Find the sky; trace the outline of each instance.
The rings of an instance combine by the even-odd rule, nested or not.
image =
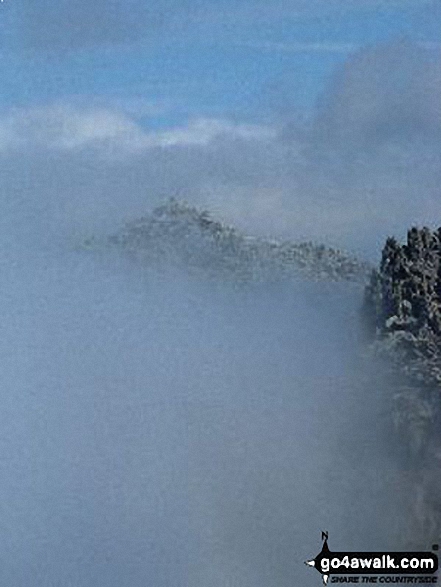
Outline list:
[[[158,110],[152,122],[157,124],[162,110],[164,124],[184,123],[188,116],[239,116],[260,121],[265,108],[277,108],[277,104],[271,104],[271,89],[289,75],[296,77],[289,89],[291,107],[310,109],[333,69],[358,48],[403,37],[415,41],[431,43],[439,41],[439,29],[434,21],[436,6],[424,1],[390,1],[340,0],[307,2],[299,0],[267,3],[250,0],[243,2],[183,2],[158,0],[148,3],[131,0],[125,3],[100,0],[96,2],[38,2],[4,0],[2,8],[2,76],[8,82],[2,102],[5,106],[26,105],[81,96],[144,101]]]
[[[298,0],[268,4],[251,0],[243,2],[183,2],[158,0],[148,3],[132,0],[124,3],[100,0],[94,3],[61,1],[55,4],[47,0],[35,4],[28,0],[5,0],[1,8],[3,107],[30,106],[58,101],[69,102],[75,99],[96,100],[112,103],[143,118],[148,127],[183,125],[191,118],[228,118],[260,122],[266,117],[279,114],[295,116],[295,110],[310,112],[334,69],[360,48],[405,37],[410,41],[430,44],[439,42],[439,29],[436,25],[437,5],[422,1],[389,1],[341,0],[306,2]]]
[[[375,257],[386,235],[393,232],[401,236],[409,223],[435,223],[440,169],[439,144],[441,133],[440,92],[440,4],[431,0],[290,0],[267,3],[259,0],[186,1],[168,0],[113,2],[4,0],[0,7],[1,88],[0,97],[0,154],[4,169],[2,190],[24,193],[32,189],[35,199],[49,199],[56,210],[68,211],[72,234],[115,227],[119,216],[133,218],[166,197],[177,196],[208,207],[217,214],[251,232],[298,239],[319,240]]]

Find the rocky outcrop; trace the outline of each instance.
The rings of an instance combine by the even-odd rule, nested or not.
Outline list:
[[[408,233],[406,243],[402,245],[392,238],[388,239],[383,250],[380,268],[372,272],[370,284],[366,287],[363,308],[363,319],[371,351],[383,360],[390,372],[390,383],[393,395],[393,418],[396,429],[407,450],[408,462],[413,472],[413,492],[415,496],[413,512],[415,535],[436,542],[441,536],[441,318],[441,229],[435,231],[413,228]]]
[[[370,265],[340,251],[317,244],[264,239],[244,235],[234,228],[212,218],[209,213],[172,199],[149,214],[126,224],[119,232],[102,240],[90,239],[83,244],[87,247],[121,251],[143,266],[160,268],[175,267],[207,277],[239,283],[291,280],[302,278],[325,281],[345,281],[365,286],[362,315],[369,356],[381,362],[384,368],[371,378],[366,388],[371,389],[377,375],[379,385],[384,385],[384,369],[392,399],[391,427],[395,427],[403,455],[402,474],[397,480],[411,504],[411,511],[402,513],[409,518],[409,534],[403,537],[402,546],[424,549],[441,539],[441,245],[441,231],[414,228],[409,231],[406,244],[401,245],[393,238],[388,239],[384,248],[379,269],[374,271]]]
[[[317,280],[346,281],[366,283],[372,267],[340,251],[311,243],[297,243],[246,236],[230,226],[213,219],[209,213],[172,199],[148,215],[126,224],[120,232],[108,238],[105,244],[123,250],[146,265],[174,265],[192,272],[202,272],[204,276],[242,282],[255,281],[269,281],[302,277]],[[98,244],[91,239],[85,244],[89,246]]]

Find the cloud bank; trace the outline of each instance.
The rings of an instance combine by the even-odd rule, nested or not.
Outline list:
[[[406,484],[396,462],[382,453],[387,398],[380,386],[364,381],[356,362],[352,318],[360,300],[349,292],[301,284],[276,287],[270,284],[244,292],[206,286],[175,274],[171,283],[111,258],[73,254],[69,249],[92,231],[109,232],[171,194],[201,203],[252,232],[310,238],[374,252],[388,232],[404,231],[410,222],[438,222],[440,173],[439,54],[400,43],[364,49],[352,56],[332,80],[311,120],[301,126],[291,120],[255,122],[197,118],[179,127],[155,131],[136,109],[101,104],[81,105],[69,102],[10,110],[0,116],[0,200],[0,259],[3,275],[0,353],[4,380],[1,417],[3,560],[0,575],[7,585],[141,585],[194,587],[316,585],[318,577],[302,563],[316,551],[320,531],[324,526],[344,544],[377,550],[403,536],[401,514],[408,506],[401,492]]]
[[[401,540],[407,523],[403,478],[396,463],[383,453],[387,396],[361,374],[354,356],[356,345],[351,318],[359,299],[346,284],[263,284],[245,289],[188,278],[179,273],[156,275],[113,255],[65,250],[66,246],[46,246],[44,233],[54,231],[52,208],[33,208],[31,199],[0,217],[0,260],[5,287],[0,290],[2,389],[0,419],[2,533],[0,583],[13,586],[132,587],[222,587],[239,584],[243,587],[316,587],[318,576],[302,562],[318,551],[322,526],[338,541],[364,549],[380,549]]]
[[[140,125],[134,118],[123,112],[110,107],[92,108],[58,104],[51,106],[27,109],[21,108],[13,110],[0,121],[0,150],[4,152],[43,149],[47,151],[74,152],[91,149],[97,156],[110,157],[121,157],[145,153],[154,148],[200,146],[204,147],[224,136],[228,140],[243,139],[247,141],[273,139],[276,133],[272,128],[254,124],[239,124],[226,120],[201,118],[192,120],[185,126],[162,130],[150,130]]]
[[[124,110],[114,105],[82,105],[66,103],[10,110],[0,117],[0,155],[7,171],[2,180],[3,193],[32,193],[33,198],[51,202],[65,228],[70,223],[74,232],[101,222],[108,226],[119,219],[140,214],[163,198],[172,195],[205,205],[249,231],[318,240],[372,252],[390,232],[402,233],[410,223],[438,224],[438,203],[441,167],[440,149],[441,135],[441,61],[439,49],[416,46],[406,40],[362,49],[351,56],[332,78],[318,105],[314,117],[302,125],[289,121],[242,122],[225,119],[194,118],[181,127],[158,129],[149,126],[148,118],[138,118],[136,111]]]

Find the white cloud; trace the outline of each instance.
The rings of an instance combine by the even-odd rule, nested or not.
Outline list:
[[[218,138],[227,136],[231,138],[247,140],[265,140],[274,138],[276,133],[268,126],[238,123],[225,120],[202,118],[191,120],[187,125],[161,130],[150,130],[142,126],[136,119],[121,111],[107,108],[85,108],[69,105],[53,105],[44,108],[14,109],[0,119],[0,149],[4,152],[10,150],[19,151],[35,148],[66,151],[93,148],[98,154],[121,156],[140,152],[157,147],[176,147],[206,145]]]
[[[274,139],[276,135],[275,130],[268,126],[248,124],[236,124],[226,120],[222,120],[202,118],[190,122],[187,126],[150,134],[146,136],[146,144],[150,144],[153,146],[162,146],[207,145],[212,141],[218,137],[225,136],[247,140],[259,140]]]
[[[441,182],[441,153],[440,66],[433,53],[396,43],[362,50],[351,57],[334,77],[321,101],[315,120],[297,132],[289,126],[281,132],[272,126],[203,118],[197,118],[179,127],[151,130],[134,115],[113,106],[54,105],[43,108],[16,109],[0,117],[0,153],[4,171],[0,181],[1,193],[42,206],[44,214],[53,208],[57,226],[64,235],[66,226],[74,224],[76,231],[100,222],[110,231],[124,219],[139,216],[164,198],[173,195],[212,208],[227,220],[239,224],[248,231],[325,241],[336,246],[379,247],[387,234],[404,232],[410,223],[441,224],[439,212],[439,186]]]
[[[25,150],[29,148],[60,149],[64,150],[79,148],[89,144],[107,141],[119,141],[125,138],[136,136],[138,130],[135,124],[127,117],[114,111],[99,109],[82,110],[68,106],[55,105],[50,107],[25,108],[13,109],[0,120],[0,147],[2,151],[15,150]]]

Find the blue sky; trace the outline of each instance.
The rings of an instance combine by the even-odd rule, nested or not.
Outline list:
[[[105,216],[100,205],[114,212],[108,220],[117,223],[117,216],[132,216],[167,195],[181,194],[193,202],[205,204],[249,230],[324,239],[334,244],[356,246],[361,222],[372,223],[363,239],[369,241],[410,222],[429,222],[433,217],[437,195],[441,117],[438,106],[440,85],[441,9],[437,0],[291,0],[268,2],[261,0],[200,0],[104,1],[5,0],[0,5],[1,90],[0,95],[0,151],[6,175],[4,189],[26,190],[22,183],[31,171],[39,177],[33,189],[40,199],[59,192],[61,205],[79,225],[91,224],[91,217]],[[395,207],[398,201],[403,212],[392,226],[381,211],[386,202]],[[426,185],[420,205],[415,205],[416,192]],[[130,192],[121,187],[123,177],[130,186]],[[29,171],[18,171],[18,159]],[[60,159],[53,169],[54,157]]]
[[[2,54],[1,69],[2,81],[1,103],[4,107],[44,102],[81,96],[132,100],[141,98],[168,111],[153,119],[152,123],[173,124],[187,116],[236,116],[256,119],[283,106],[283,99],[273,95],[278,88],[289,93],[289,108],[310,109],[334,68],[343,62],[348,54],[360,47],[404,36],[420,42],[441,42],[441,33],[430,14],[437,9],[427,1],[376,2],[366,1],[288,2],[266,6],[256,2],[203,1],[199,2],[155,1],[149,11],[140,0],[125,2],[99,2],[92,11],[89,3],[46,0],[31,4],[29,0],[5,0],[1,6],[0,18]]]

